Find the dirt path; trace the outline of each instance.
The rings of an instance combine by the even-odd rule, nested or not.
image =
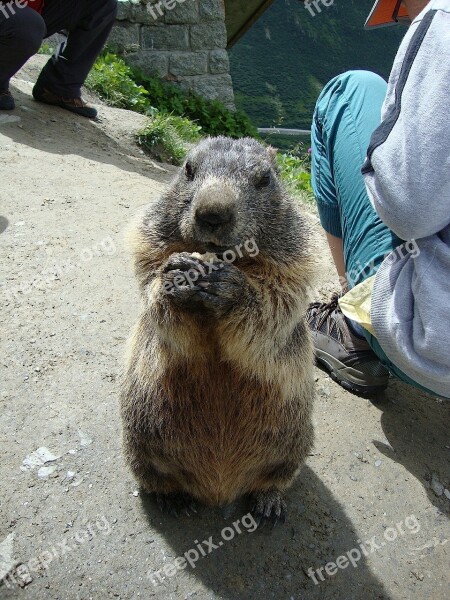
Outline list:
[[[224,530],[246,514],[241,505],[231,518],[207,509],[198,518],[166,518],[139,492],[121,457],[117,380],[123,343],[138,312],[138,293],[122,243],[122,231],[129,220],[152,196],[161,192],[171,175],[141,155],[133,146],[131,133],[143,122],[139,115],[101,107],[102,123],[94,124],[54,109],[38,106],[30,97],[39,57],[15,79],[18,121],[0,124],[1,413],[0,579],[13,564],[27,565],[17,586],[9,578],[0,589],[0,597],[33,600],[89,600],[146,598],[212,600],[389,599],[447,600],[450,596],[449,544],[450,470],[449,405],[394,381],[385,395],[374,404],[344,391],[317,369],[316,448],[288,496],[290,510],[288,524],[275,530],[249,533]],[[320,290],[324,296],[335,286],[326,250]],[[174,574],[173,561],[187,552],[192,564]],[[339,567],[310,577],[306,575],[341,557]],[[196,544],[211,537],[215,547],[202,545],[205,558]]]

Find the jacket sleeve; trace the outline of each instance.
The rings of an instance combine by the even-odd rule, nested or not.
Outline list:
[[[395,100],[372,137],[367,159],[362,169],[370,199],[382,221],[401,238],[405,240],[424,238],[441,231],[450,223],[450,12],[429,10],[419,24],[406,51],[395,92]]]

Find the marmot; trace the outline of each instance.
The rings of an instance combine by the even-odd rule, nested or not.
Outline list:
[[[255,519],[284,519],[286,507],[282,493],[293,481],[313,442],[311,413],[314,389],[312,344],[304,317],[314,263],[309,242],[309,230],[297,201],[290,197],[278,179],[275,151],[250,138],[236,140],[222,137],[205,139],[191,151],[181,171],[161,198],[147,208],[145,214],[132,229],[131,240],[136,273],[143,299],[143,310],[129,341],[121,392],[125,456],[134,474],[146,492],[155,493],[162,508],[186,510],[193,499],[211,505],[227,504],[246,494],[252,498]]]

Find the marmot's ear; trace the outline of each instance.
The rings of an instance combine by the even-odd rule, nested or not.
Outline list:
[[[276,167],[277,164],[277,158],[278,150],[275,148],[271,146],[268,146],[267,149],[267,153],[270,160]]]

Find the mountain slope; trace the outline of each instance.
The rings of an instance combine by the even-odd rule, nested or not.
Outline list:
[[[315,102],[321,89],[333,76],[350,69],[369,69],[387,78],[397,49],[405,30],[402,26],[364,32],[363,25],[374,0],[337,0],[328,8],[322,5],[322,12],[312,16],[299,0],[275,0],[274,4],[230,52],[231,65],[238,108],[244,109],[258,126],[281,125],[285,127],[309,128]]]

